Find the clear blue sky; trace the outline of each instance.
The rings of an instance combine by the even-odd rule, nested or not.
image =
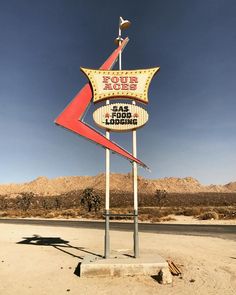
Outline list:
[[[0,0],[0,135],[0,183],[29,181],[41,175],[52,177],[71,175],[95,175],[104,171],[105,150],[55,125],[53,121],[86,82],[86,78],[80,71],[80,66],[93,68],[97,68],[115,48],[113,41],[117,36],[119,15],[131,20],[132,26],[123,34],[131,39],[123,55],[124,68],[130,69],[160,66],[161,70],[152,82],[149,93],[150,101],[148,108],[150,115],[149,123],[138,131],[138,157],[151,167],[151,174],[140,167],[139,174],[151,178],[192,176],[204,183],[224,183],[236,180],[236,76],[235,72],[236,60],[236,1],[232,0],[185,0],[121,1],[43,0],[10,0],[6,1]],[[112,172],[128,173],[131,168],[129,162],[116,155],[112,155]],[[111,138],[131,151],[131,134],[113,134]],[[91,122],[92,108],[86,115],[86,121]]]

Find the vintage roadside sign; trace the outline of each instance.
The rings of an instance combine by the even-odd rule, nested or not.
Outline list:
[[[139,101],[143,103],[148,103],[148,90],[151,80],[160,68],[156,66],[155,68],[134,70],[123,70],[117,71],[109,70],[97,70],[85,68],[81,68],[82,72],[84,72],[88,78],[92,86],[93,90],[93,102],[96,103],[108,98],[112,99],[123,98],[130,98]]]
[[[108,129],[116,132],[129,131],[140,128],[145,125],[148,120],[148,114],[146,110],[136,105],[125,103],[113,103],[101,107],[96,110],[93,114],[93,118],[96,124],[100,127],[107,130]]]
[[[55,123],[105,148],[105,163],[106,171],[105,176],[106,180],[105,195],[105,221],[104,258],[109,258],[110,252],[109,217],[115,214],[110,214],[110,152],[116,153],[128,159],[132,164],[134,210],[132,214],[126,216],[133,216],[134,222],[134,258],[139,257],[138,218],[138,172],[137,165],[148,168],[142,161],[137,158],[137,143],[136,130],[145,125],[148,121],[149,116],[147,112],[139,103],[148,104],[148,92],[151,81],[160,68],[157,67],[145,69],[129,70],[122,70],[122,52],[130,39],[127,36],[124,40],[121,36],[122,31],[130,26],[131,22],[120,17],[119,20],[119,36],[115,39],[118,46],[102,65],[99,69],[81,68],[82,72],[86,75],[89,81],[78,93],[75,97],[56,119]],[[117,143],[111,140],[110,132],[119,132],[132,131],[132,152],[127,151]],[[85,114],[91,102],[95,104],[96,108],[93,114],[94,123],[101,128],[106,130],[105,135],[89,125],[84,120]],[[113,66],[118,60],[119,70],[112,70]]]

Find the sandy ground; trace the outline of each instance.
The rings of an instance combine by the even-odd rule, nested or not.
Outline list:
[[[205,225],[203,224],[210,225],[236,225],[236,219],[224,220],[213,220],[215,219],[207,220],[200,220],[191,216],[175,215],[171,215],[167,216],[176,220],[165,221],[160,223],[169,224],[194,224]]]
[[[141,253],[160,254],[167,259],[171,259],[182,267],[183,273],[182,278],[175,277],[172,285],[161,285],[152,278],[148,277],[102,278],[81,278],[75,275],[74,271],[81,259],[89,252],[93,252],[97,254],[103,254],[103,244],[104,234],[103,230],[96,230],[72,228],[47,227],[28,225],[20,225],[0,224],[0,294],[9,295],[27,295],[94,294],[139,294],[188,295],[194,294],[201,295],[222,294],[227,295],[236,294],[236,242],[217,238],[181,236],[144,233],[140,233],[140,243]],[[132,247],[132,233],[113,231],[111,235],[111,248],[117,252],[129,252]],[[68,241],[71,247],[61,244],[56,247],[51,245],[47,246],[20,243],[26,237],[31,237],[35,235],[50,238],[58,238]]]

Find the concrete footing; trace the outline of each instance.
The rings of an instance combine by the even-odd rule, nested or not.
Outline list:
[[[108,259],[105,259],[90,255],[85,257],[83,261],[79,264],[79,272],[81,277],[105,277],[114,276],[118,277],[127,276],[141,276],[145,275],[152,276],[158,276],[161,283],[166,284],[172,283],[172,277],[169,270],[168,264],[161,256],[157,255],[151,257],[147,255],[144,255],[139,258],[134,258],[128,255],[122,255],[114,256]]]

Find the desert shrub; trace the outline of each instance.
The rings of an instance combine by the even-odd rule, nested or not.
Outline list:
[[[158,215],[159,217],[163,217],[173,214],[175,214],[175,208],[171,207],[165,207],[163,208],[162,208]]]
[[[236,219],[236,210],[228,212],[228,214],[226,214],[222,217],[225,219]]]
[[[167,191],[165,190],[161,190],[157,189],[155,192],[155,197],[157,204],[159,207],[160,210],[164,205],[166,201],[167,197]]]
[[[198,219],[202,220],[206,220],[215,219],[215,220],[219,219],[219,216],[216,212],[212,211],[208,211],[210,212],[205,212],[199,215],[198,218]]]
[[[161,222],[161,219],[157,217],[152,217],[150,221],[152,223],[157,223]]]
[[[77,212],[73,209],[65,209],[67,210],[63,210],[61,213],[61,216],[68,218],[70,217],[74,218],[77,217]]]
[[[90,212],[86,211],[88,212],[81,212],[81,216],[82,218],[93,219],[104,219],[104,214],[103,216],[102,212],[96,212],[92,211],[94,212]]]
[[[194,207],[190,208],[184,208],[181,213],[181,215],[188,216],[197,216],[201,214],[202,212],[202,208],[198,207]]]
[[[171,207],[164,207],[161,209],[157,207],[140,207],[139,210],[139,214],[149,214],[153,217],[159,218],[167,216],[171,214],[175,214],[175,208]]]
[[[160,209],[156,207],[140,207],[139,210],[139,214],[153,214],[158,215],[160,211]]]
[[[88,212],[91,212],[93,208],[94,209],[96,213],[100,208],[101,202],[101,197],[97,194],[93,188],[86,188],[83,192],[81,198],[81,205],[87,208]]]
[[[213,209],[219,214],[221,220],[222,219],[236,219],[236,207],[217,207]]]
[[[161,207],[182,207],[211,206],[215,207],[218,206],[229,206],[236,205],[236,193],[209,192],[210,193],[199,192],[201,193],[167,193],[164,203]],[[140,206],[156,206],[157,204],[154,194],[153,195],[149,194],[145,194],[139,193]],[[132,202],[132,196],[130,196],[130,202]]]
[[[165,222],[166,221],[176,221],[176,219],[170,216],[166,216],[166,217],[161,218],[161,221]]]
[[[42,200],[41,205],[42,203],[42,208],[45,210],[49,210],[50,208],[48,200],[46,198]]]
[[[55,207],[56,210],[60,209],[62,206],[62,201],[60,197],[55,197],[54,201]]]
[[[0,196],[0,210],[4,210],[8,209],[8,202],[9,204],[7,196]]]
[[[55,216],[54,212],[46,212],[48,213],[44,214],[44,217],[47,218],[55,218]]]
[[[33,193],[21,193],[20,196],[18,196],[16,200],[17,206],[20,209],[24,211],[27,211],[30,207],[32,199],[34,195]]]
[[[39,208],[40,209],[33,209],[29,210],[30,215],[33,217],[45,217],[45,214],[47,214],[47,210],[45,213],[45,210],[43,210]]]
[[[2,212],[0,212],[0,218],[7,217],[8,216],[8,212],[4,211]]]
[[[24,211],[26,210],[19,212],[21,211],[15,211],[15,215],[16,217],[25,218],[31,217],[31,215],[29,211]]]
[[[150,214],[140,214],[139,216],[139,220],[142,221],[151,221],[153,218],[154,217]]]

